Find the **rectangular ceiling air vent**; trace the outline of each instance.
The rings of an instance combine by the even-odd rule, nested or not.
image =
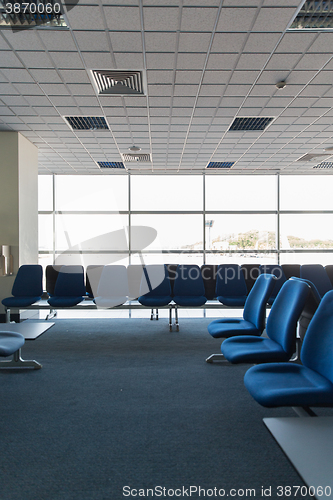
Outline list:
[[[333,167],[333,162],[323,162],[313,167],[315,169],[332,169]]]
[[[210,162],[206,167],[206,168],[221,169],[227,169],[231,168],[234,164],[236,162]]]
[[[304,4],[295,18],[290,27],[289,30],[314,30],[312,31],[324,30],[333,28],[333,0],[306,0]]]
[[[144,95],[142,72],[140,71],[131,71],[109,70],[91,70],[93,80],[98,90],[99,95]]]
[[[275,117],[238,117],[234,119],[234,120],[229,129],[229,131],[263,131],[272,121]]]
[[[85,117],[77,116],[75,117],[65,117],[65,119],[73,130],[104,130],[109,128],[106,121],[104,117]]]
[[[124,162],[151,162],[151,159],[150,154],[132,154],[128,153],[130,154],[122,154],[122,158]]]
[[[123,163],[121,162],[97,162],[98,166],[101,168],[118,169],[125,169],[125,167]]]

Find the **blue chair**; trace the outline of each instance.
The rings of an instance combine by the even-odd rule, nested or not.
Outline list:
[[[158,308],[168,305],[172,301],[171,288],[167,266],[165,265],[148,265],[143,268],[143,272],[140,285],[140,294],[138,301],[143,305],[151,308],[151,320],[154,320],[154,307],[156,310],[156,320],[158,320]],[[170,306],[169,315],[169,328],[172,329],[171,310]]]
[[[60,268],[56,283],[54,289],[54,295],[47,300],[51,307],[73,307],[83,300],[86,293],[84,282],[84,271],[82,266],[76,265],[67,265]]]
[[[202,276],[199,265],[183,264],[177,266],[176,273],[176,277],[174,283],[174,293],[173,300],[176,304],[175,309],[175,320],[176,330],[179,331],[178,312],[178,306],[187,307],[199,307],[205,304],[207,300]]]
[[[97,295],[94,299],[94,301],[98,307],[105,308],[112,308],[123,304],[127,301],[129,293],[128,288],[127,268],[123,265],[107,265],[103,267],[100,277],[100,280],[97,289]]]
[[[24,336],[17,332],[7,331],[0,331],[0,357],[6,357],[14,355],[13,361],[0,361],[0,367],[14,366],[23,364],[18,361],[24,361],[20,359],[20,348],[24,345],[25,341]]]
[[[325,269],[322,265],[318,264],[309,264],[305,265],[301,265],[300,276],[301,278],[306,279],[312,282],[315,287],[316,287],[321,298],[329,291],[332,290],[332,285],[328,275]]]
[[[275,283],[275,275],[263,274],[258,277],[246,300],[243,312],[243,318],[222,318],[211,322],[208,326],[208,331],[213,338],[225,338],[238,335],[253,335],[260,336],[265,328],[266,312],[266,305]]]
[[[282,266],[273,264],[268,264],[266,265],[260,265],[259,269],[261,274],[267,273],[275,275],[276,279],[275,285],[273,289],[272,293],[268,300],[268,305],[272,305],[282,286],[287,280],[287,279],[284,273]]]
[[[303,342],[300,357],[302,364],[286,363],[271,363],[254,366],[247,371],[244,378],[245,386],[256,401],[263,406],[270,407],[290,406],[303,408],[333,406],[333,291],[329,291],[323,298],[310,323]]]
[[[301,278],[293,277],[294,280],[299,280],[304,282],[308,284],[309,288],[309,294],[306,302],[302,312],[299,319],[299,327],[298,332],[300,340],[303,341],[306,331],[311,320],[320,303],[321,298],[317,289],[311,281]]]
[[[21,265],[18,271],[12,288],[12,297],[8,297],[2,300],[2,304],[5,306],[7,314],[7,320],[9,320],[10,308],[25,308],[40,300],[43,292],[42,282],[43,274],[43,270],[41,265]]]
[[[306,302],[310,289],[309,285],[303,281],[290,278],[282,287],[273,304],[269,314],[266,326],[266,331],[267,337],[241,336],[226,339],[221,346],[221,351],[227,361],[234,363],[252,363],[277,362],[288,361],[296,351],[296,330],[298,320]]]
[[[215,294],[218,300],[223,304],[229,306],[244,306],[247,297],[248,291],[246,284],[245,278],[240,266],[236,264],[223,264],[218,266],[216,282],[216,292]]]

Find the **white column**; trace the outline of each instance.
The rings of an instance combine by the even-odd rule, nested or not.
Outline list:
[[[38,260],[38,149],[18,132],[0,132],[0,246],[9,244],[13,258],[13,276],[0,276],[0,302],[4,298],[11,295],[11,289],[19,266],[23,264],[35,264]],[[4,313],[4,307],[0,304],[0,314]]]

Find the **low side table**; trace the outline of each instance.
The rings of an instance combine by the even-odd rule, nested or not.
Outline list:
[[[0,324],[0,333],[1,335],[1,330],[6,331],[11,331],[19,333],[24,336],[25,340],[34,340],[40,336],[52,327],[55,323],[44,322],[40,322],[27,320],[21,323],[8,323]],[[14,353],[12,359],[0,361],[0,368],[5,367],[30,367],[36,369],[41,369],[42,365],[34,360],[26,360],[22,359],[21,354],[21,349],[20,349]]]

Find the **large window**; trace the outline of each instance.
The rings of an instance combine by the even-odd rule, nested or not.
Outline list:
[[[57,263],[107,264],[112,263],[183,263],[190,262],[198,264],[208,263],[217,264],[224,262],[249,263],[333,263],[333,204],[331,195],[333,188],[333,176],[325,175],[308,176],[246,175],[115,175],[39,176],[39,244],[40,262],[44,264]]]

